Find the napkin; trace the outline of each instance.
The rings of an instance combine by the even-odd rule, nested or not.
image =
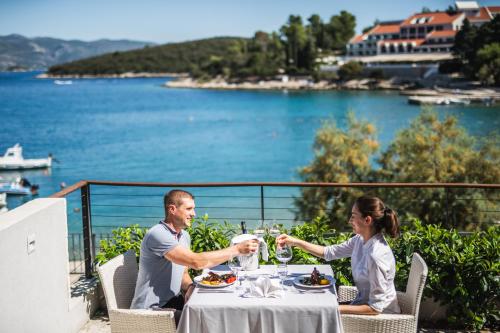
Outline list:
[[[269,258],[269,253],[267,244],[263,238],[259,238],[259,244],[261,251],[262,259],[267,262]]]
[[[255,281],[251,283],[249,288],[245,296],[246,297],[271,298],[279,298],[283,297],[284,292],[282,287],[278,281],[272,280],[268,277],[263,277],[261,276]]]

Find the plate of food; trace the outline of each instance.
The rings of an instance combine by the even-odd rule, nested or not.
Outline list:
[[[220,288],[229,286],[235,283],[237,279],[233,273],[217,273],[210,271],[206,274],[194,277],[194,281],[197,285],[201,287],[212,288]]]
[[[296,286],[306,288],[327,288],[332,286],[335,281],[335,279],[331,276],[320,273],[315,267],[311,274],[301,275],[296,277],[293,282]]]

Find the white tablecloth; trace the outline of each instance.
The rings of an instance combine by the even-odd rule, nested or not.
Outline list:
[[[281,332],[285,333],[342,332],[335,286],[326,289],[326,293],[311,293],[306,290],[302,293],[292,283],[293,279],[300,274],[310,274],[315,266],[321,273],[332,275],[331,267],[327,265],[288,265],[289,278],[286,282],[287,289],[283,298],[249,298],[243,297],[246,287],[256,276],[264,274],[275,274],[276,265],[264,265],[259,270],[248,272],[242,272],[244,279],[243,288],[232,293],[200,293],[198,286],[184,308],[177,331],[181,333],[209,333],[224,332],[247,333],[272,333]],[[227,267],[220,266],[211,270],[214,271],[221,270],[228,271]]]

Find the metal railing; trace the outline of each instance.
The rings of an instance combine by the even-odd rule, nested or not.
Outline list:
[[[448,205],[448,195],[452,189],[478,189],[499,191],[500,184],[432,183],[311,183],[289,182],[205,183],[157,183],[102,181],[89,180],[79,182],[51,196],[55,198],[63,198],[76,191],[80,190],[80,195],[83,247],[83,259],[79,248],[81,244],[81,238],[74,233],[70,233],[69,243],[74,245],[70,255],[77,266],[84,264],[86,278],[92,277],[95,254],[96,234],[98,239],[103,239],[110,236],[106,232],[94,233],[93,228],[103,228],[107,230],[121,226],[125,226],[123,221],[148,220],[160,220],[164,216],[162,201],[159,197],[163,197],[163,193],[141,193],[136,189],[143,188],[161,188],[166,189],[177,188],[188,189],[195,188],[202,192],[208,192],[201,189],[209,190],[211,194],[203,193],[195,197],[203,204],[196,209],[205,209],[216,213],[211,219],[218,220],[237,221],[242,220],[255,221],[270,219],[280,222],[299,223],[303,222],[296,219],[296,207],[293,207],[293,201],[300,193],[294,193],[292,189],[317,188],[331,188],[386,189],[392,190],[399,189],[415,190],[430,189],[445,189],[444,216],[446,220],[450,219],[452,214]],[[98,188],[109,187],[116,189],[133,189],[135,192],[99,192]],[[496,204],[500,199],[495,200],[495,207],[483,212],[494,214],[500,213],[500,209]],[[112,220],[118,223],[101,223],[97,226],[92,223],[92,219]],[[227,214],[235,211],[238,216],[220,215],[216,214]],[[482,200],[477,198],[464,198],[461,200]],[[139,202],[130,205],[130,198]],[[226,192],[216,193],[224,188]],[[124,203],[117,200],[124,197]],[[277,193],[276,189],[286,193]],[[143,212],[136,216],[136,211]],[[151,211],[157,213],[151,216]],[[94,209],[98,213],[91,213]]]

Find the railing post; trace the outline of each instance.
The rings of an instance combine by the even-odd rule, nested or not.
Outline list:
[[[445,188],[445,196],[446,200],[445,204],[446,208],[446,224],[448,227],[449,228],[450,226],[449,221],[450,223],[449,214],[450,216],[449,205],[449,189],[447,188]],[[457,226],[452,226],[455,227]]]
[[[81,188],[82,210],[83,237],[84,245],[84,251],[85,273],[85,277],[89,279],[93,277],[93,263],[92,250],[93,246],[92,241],[91,211],[90,190],[90,186],[91,185],[87,184]]]
[[[262,186],[260,186],[261,194],[260,193],[261,205],[261,216],[262,224],[265,219],[264,208],[264,187]]]

